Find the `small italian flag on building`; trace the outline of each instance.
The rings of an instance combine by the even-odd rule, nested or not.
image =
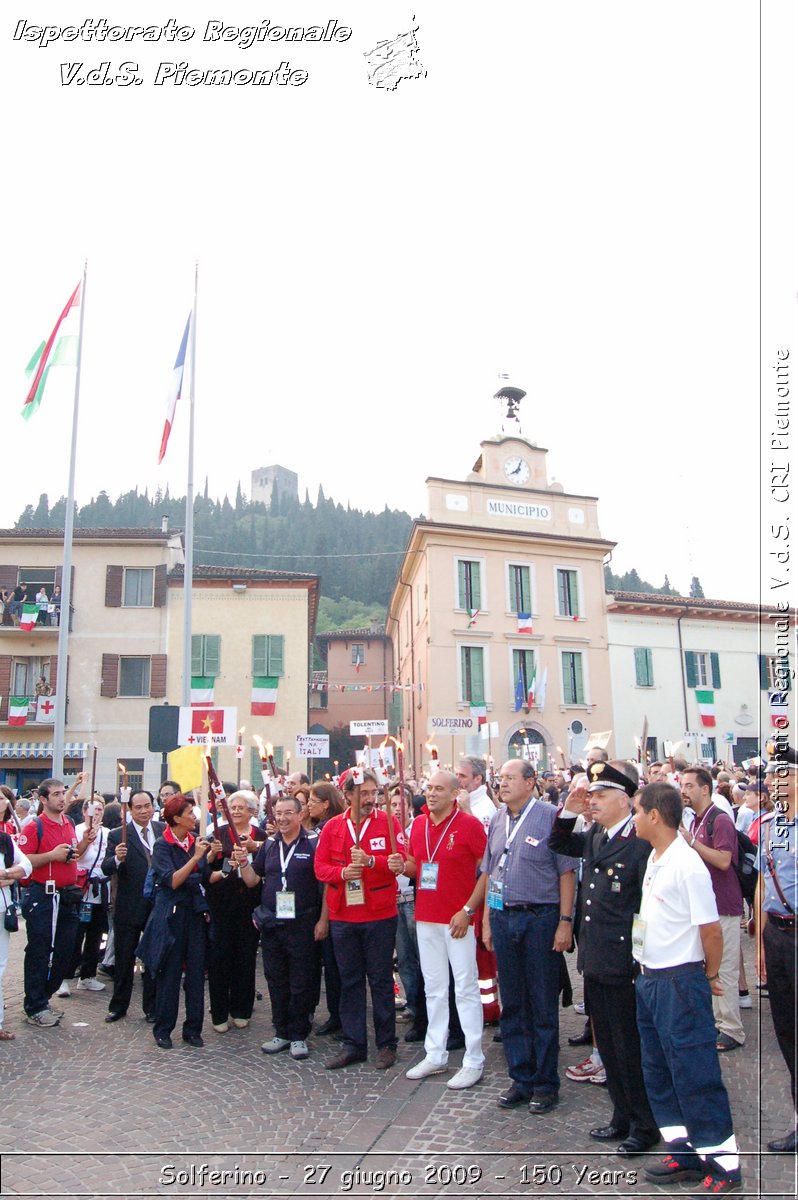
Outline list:
[[[472,705],[470,710],[472,718],[477,720],[479,729],[487,722],[487,709],[485,705]]]
[[[695,693],[702,727],[711,728],[716,726],[716,722],[714,700],[714,691],[697,689]]]
[[[278,677],[253,677],[253,682],[251,706],[251,715],[271,716],[275,714],[278,686]]]
[[[10,726],[24,726],[27,722],[30,702],[28,697],[21,696],[13,696],[9,698],[9,711],[8,722]]]
[[[191,707],[213,707],[214,703],[214,677],[191,677],[191,696],[190,701]]]
[[[22,611],[20,615],[20,628],[26,631],[32,630],[38,622],[39,610],[37,605],[33,604],[23,604]]]

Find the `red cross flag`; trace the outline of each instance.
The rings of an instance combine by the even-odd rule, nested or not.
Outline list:
[[[237,744],[237,711],[236,707],[210,708],[180,707],[178,741],[180,746],[212,746]]]
[[[55,711],[55,696],[38,696],[36,702],[36,712],[35,721],[39,723],[54,723]]]

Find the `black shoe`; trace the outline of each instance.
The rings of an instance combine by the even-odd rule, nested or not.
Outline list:
[[[514,1084],[504,1093],[500,1094],[497,1100],[497,1106],[504,1109],[510,1109],[518,1106],[522,1104],[528,1104],[530,1100],[530,1096],[522,1091]]]
[[[150,1024],[154,1024],[155,1020],[155,1013],[144,1013],[144,1018],[146,1023]]]
[[[317,1026],[314,1031],[317,1036],[325,1036],[334,1034],[340,1031],[342,1027],[340,1021],[335,1021],[331,1016],[323,1023]]]
[[[501,1032],[499,1032],[493,1035],[492,1040],[495,1043],[502,1043],[503,1040]]]
[[[114,975],[114,966],[106,967],[101,964],[97,969],[96,974],[104,976],[108,978],[113,979]]]
[[[197,1035],[183,1035],[182,1039],[184,1043],[194,1047],[200,1048],[204,1046],[204,1042],[201,1036]]]
[[[423,1042],[426,1036],[426,1030],[415,1026],[411,1026],[404,1035],[404,1041],[410,1043]]]
[[[624,1139],[617,1147],[616,1152],[620,1157],[632,1157],[642,1155],[646,1153],[659,1143],[660,1137],[647,1138],[636,1135],[632,1135]]]
[[[465,1048],[465,1040],[464,1036],[458,1035],[450,1035],[447,1040],[446,1047],[447,1052]]]
[[[782,1139],[773,1140],[767,1143],[768,1150],[778,1153],[795,1153],[797,1148],[798,1130],[795,1130]]]
[[[547,1113],[557,1106],[558,1102],[558,1095],[555,1093],[536,1093],[529,1102],[528,1107],[530,1113],[540,1115]]]
[[[155,1039],[157,1046],[162,1049],[171,1049],[173,1045],[171,1037],[167,1035]]]
[[[592,1045],[593,1041],[592,1034],[589,1025],[581,1034],[567,1039],[570,1046],[575,1046]]]
[[[616,1126],[613,1123],[608,1125],[594,1128],[589,1131],[589,1136],[595,1140],[604,1141],[616,1141],[628,1137],[628,1131]]]
[[[126,1016],[126,1012],[109,1012],[104,1019],[106,1023],[113,1023],[122,1019]]]

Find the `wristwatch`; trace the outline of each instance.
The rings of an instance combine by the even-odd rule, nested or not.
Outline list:
[[[571,924],[573,923],[573,918],[569,915],[559,914],[559,922],[565,922]]]
[[[375,865],[375,861],[376,861],[374,856],[370,856],[367,862],[367,866],[369,869],[373,869]]]
[[[470,919],[474,916],[476,910],[464,904],[463,910]]]

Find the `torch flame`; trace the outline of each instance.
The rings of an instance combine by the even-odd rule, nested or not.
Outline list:
[[[117,764],[118,771],[120,771],[123,775],[127,773],[127,769],[124,763],[123,764],[120,760]]]
[[[266,756],[266,751],[263,740],[258,734],[252,734],[253,740],[256,744],[261,760],[265,760]]]

